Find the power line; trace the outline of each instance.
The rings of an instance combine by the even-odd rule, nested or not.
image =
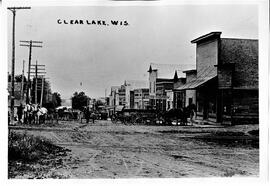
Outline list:
[[[11,11],[13,14],[13,20],[12,37],[12,62],[11,79],[11,91],[10,108],[10,117],[11,115],[10,122],[12,124],[14,124],[14,92],[14,81],[15,57],[15,23],[16,11],[22,9],[31,9],[31,7],[8,7],[7,9]]]
[[[40,48],[43,46],[39,45],[33,45],[33,43],[42,44],[44,43],[41,41],[35,41],[31,40],[29,41],[23,40],[19,41],[21,42],[20,46],[24,46],[29,47],[29,57],[28,72],[28,77],[27,92],[27,97],[26,102],[30,102],[30,98],[29,94],[30,84],[31,82],[30,77],[31,65],[32,67],[31,63],[32,51],[32,47],[40,47]]]

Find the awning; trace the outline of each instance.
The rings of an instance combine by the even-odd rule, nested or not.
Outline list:
[[[207,67],[200,72],[202,73],[197,74],[197,78],[195,78],[189,82],[176,88],[175,91],[180,90],[195,89],[203,85],[209,81],[217,77],[216,68],[212,66],[211,67]]]
[[[122,105],[117,105],[115,109],[115,111],[122,111],[124,108],[124,106]]]
[[[174,90],[184,90],[191,89],[195,89],[203,85],[209,81],[215,78],[216,77],[218,76],[213,76],[215,77],[209,77],[202,79],[197,79],[194,81],[188,83],[179,87],[176,89]]]

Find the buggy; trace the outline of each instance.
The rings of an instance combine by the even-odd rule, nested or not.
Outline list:
[[[122,110],[115,113],[111,118],[112,122],[115,123],[120,122],[124,124],[163,124],[164,122],[162,118],[160,112],[159,114],[156,110],[152,110],[134,109],[122,109]]]

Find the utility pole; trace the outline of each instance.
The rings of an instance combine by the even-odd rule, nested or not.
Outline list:
[[[36,60],[35,73],[35,104],[37,104],[37,62]]]
[[[29,57],[28,72],[28,76],[27,91],[27,95],[26,102],[29,103],[30,101],[29,90],[31,87],[30,72],[31,63],[32,51],[32,47],[40,47],[40,48],[43,46],[37,44],[41,44],[44,42],[40,41],[35,41],[31,40],[29,41],[19,41],[21,42],[20,46],[24,46],[29,47]]]
[[[24,99],[24,70],[25,62],[23,59],[23,67],[22,74],[21,87],[21,103]]]
[[[35,65],[31,65],[30,70],[29,76],[33,76],[33,77],[35,80],[35,92],[34,90],[35,99],[34,101],[36,105],[38,102],[37,95],[38,91],[37,93],[38,89],[38,77],[43,76],[46,74],[45,69],[45,65],[38,65],[38,64],[37,60]]]
[[[15,24],[16,10],[23,9],[30,9],[30,7],[8,7],[7,9],[11,11],[13,14],[13,20],[12,37],[12,62],[11,79],[11,88],[10,105],[10,109],[11,107],[10,114],[11,118],[10,119],[11,124],[14,124],[14,98],[15,100],[14,93],[14,81],[15,57]]]
[[[50,79],[44,76],[45,75],[40,75],[39,78],[41,78],[41,84],[40,86],[38,82],[38,85],[37,90],[40,90],[41,91],[40,98],[40,106],[44,105],[43,104],[43,99],[45,91],[46,88],[46,93],[48,94],[48,88],[49,90],[48,84],[46,87],[45,81],[46,79]],[[46,103],[48,99],[48,95],[46,95],[46,99],[45,97]]]
[[[40,107],[42,107],[43,98],[44,86],[44,78],[42,75],[42,83],[41,94],[40,103]]]

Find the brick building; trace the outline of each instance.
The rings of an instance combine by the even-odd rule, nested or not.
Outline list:
[[[197,118],[199,119],[208,120],[225,124],[258,123],[258,44],[258,40],[246,39],[220,38],[221,32],[212,32],[191,41],[191,43],[196,44],[196,70],[186,71],[187,83],[175,89],[184,95],[185,106],[186,105],[191,102],[196,104],[197,108]]]
[[[137,80],[127,80],[125,81],[123,86],[125,87],[125,108],[130,109],[134,108],[134,89],[143,88],[147,88],[148,86],[147,81]]]
[[[26,100],[26,88],[24,85],[24,91],[22,91],[22,83],[20,82],[14,82],[14,110],[15,116],[17,112],[17,108],[21,105],[19,104],[25,104]],[[8,94],[9,92],[8,99],[8,107],[10,111],[11,103],[11,82],[8,82]],[[23,98],[22,96],[23,93]]]
[[[113,86],[112,85],[111,90],[109,97],[109,105],[113,111],[115,109],[116,105],[119,105],[119,98],[118,89],[120,89],[120,86]]]
[[[183,77],[184,75],[182,71],[188,69],[192,67],[192,65],[188,65],[182,64],[184,65],[166,64],[159,64],[151,63],[148,71],[149,73],[149,106],[152,108],[159,110],[166,110],[167,100],[167,93],[169,90],[173,90],[174,88],[175,83],[178,83],[179,78]]]
[[[139,89],[134,89],[134,109],[147,109],[149,105],[149,89],[147,88],[141,88]]]
[[[146,88],[147,89],[147,83],[146,81],[134,80],[126,80],[123,85],[117,86],[112,86],[111,88],[111,92],[109,98],[109,105],[113,113],[118,106],[122,106],[118,108],[123,108],[130,109],[134,108],[135,102],[134,98],[135,100],[134,90],[137,89],[143,89],[143,94],[146,94],[145,91]],[[146,93],[149,94],[149,91]],[[147,104],[149,103],[144,103]]]

